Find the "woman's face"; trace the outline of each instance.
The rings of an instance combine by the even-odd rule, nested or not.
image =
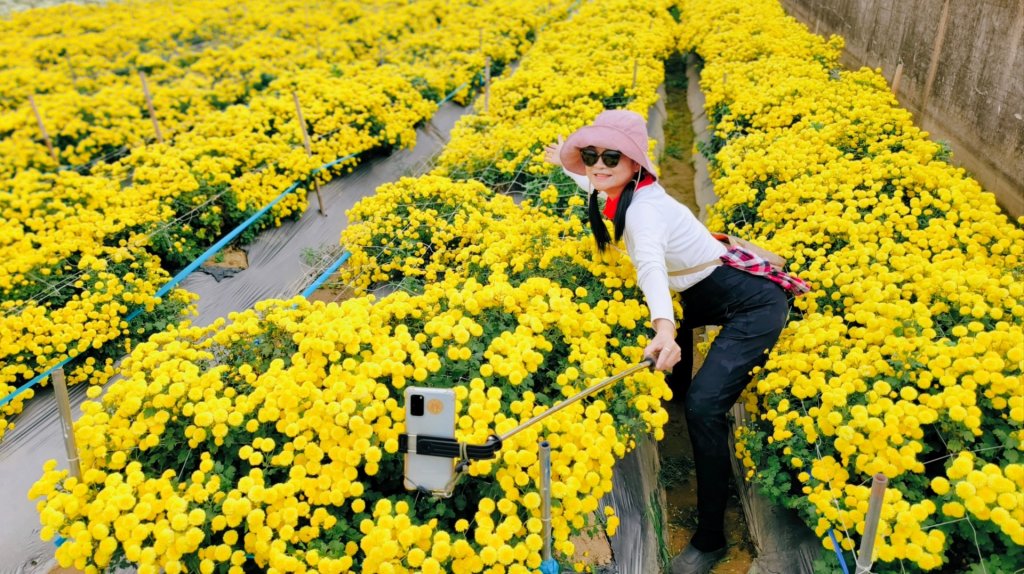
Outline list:
[[[611,196],[617,196],[630,181],[636,177],[639,166],[636,162],[615,150],[608,150],[604,148],[587,147],[582,149],[580,153],[584,155],[584,164],[587,176],[594,188]],[[595,160],[593,165],[587,165],[588,160]],[[609,167],[606,163],[615,163],[614,167]],[[618,162],[613,161],[617,156]]]

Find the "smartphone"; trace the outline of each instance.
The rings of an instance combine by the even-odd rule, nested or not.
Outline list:
[[[413,435],[422,435],[446,438],[454,438],[456,417],[455,408],[455,389],[416,387],[407,387],[405,391],[406,433],[412,441]],[[444,493],[454,474],[454,459],[427,455],[406,453],[404,481],[405,488],[411,490],[422,488],[435,493]]]

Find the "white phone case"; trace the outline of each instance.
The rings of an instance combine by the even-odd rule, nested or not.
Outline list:
[[[455,424],[455,393],[453,389],[417,387],[407,387],[405,391],[406,433],[410,438],[410,448],[414,435],[422,435],[449,438],[454,438]],[[405,458],[405,488],[412,490],[421,488],[434,492],[441,492],[445,490],[454,474],[454,462],[452,458],[406,453]],[[422,396],[422,415],[413,415],[413,404],[415,395]]]

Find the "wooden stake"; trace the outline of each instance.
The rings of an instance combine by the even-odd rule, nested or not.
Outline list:
[[[307,2],[305,5],[305,27],[307,31],[307,35],[311,35],[313,36],[318,58],[322,58],[323,56],[321,46],[319,40],[319,35],[316,31],[312,31],[310,6]]]
[[[491,59],[489,55],[486,58],[484,96],[484,112],[489,113],[489,97],[491,78]]]
[[[39,111],[33,95],[29,95],[29,101],[37,121],[38,126],[51,157],[59,167],[60,163],[53,146],[52,141],[45,127],[43,120]]]
[[[635,92],[637,86],[638,70],[638,59],[634,57],[634,62],[632,80],[632,88]]]
[[[304,25],[305,30],[305,34],[307,37],[313,37],[315,46],[317,51],[317,57],[320,58],[322,57],[318,39],[318,35],[312,32],[312,27],[307,17],[307,19]]]
[[[903,71],[903,63],[904,62],[900,61],[897,66],[892,83],[892,92],[898,95],[898,90],[902,75]]]
[[[63,56],[67,65],[72,82],[73,86],[77,87],[77,75],[70,59],[69,55],[65,50]]]
[[[312,156],[310,139],[307,130],[297,92],[292,92],[295,105],[299,125],[300,125],[304,141],[304,146],[308,156]],[[326,214],[323,209],[323,203],[319,185],[314,176],[313,180],[315,191],[318,201],[318,210],[320,214],[326,216]]]
[[[855,574],[871,574],[873,549],[876,542],[879,521],[888,480],[884,474],[878,473],[873,478],[869,499],[868,509],[866,514],[862,540],[857,556]]]
[[[69,398],[63,368],[58,368],[52,374],[51,378],[53,383],[63,430],[64,441],[71,475],[77,478],[82,478],[79,456],[75,438]]]
[[[155,112],[145,73],[144,71],[140,70],[139,73],[148,110],[149,115],[152,121],[156,138],[159,143],[164,143],[164,141]]]
[[[484,74],[485,72],[484,85],[484,112],[488,114],[489,108],[489,96],[491,72],[491,60],[490,56],[485,56],[485,67]],[[479,31],[479,49],[482,54],[485,48],[483,35],[483,31],[482,27]]]
[[[924,88],[921,106],[921,115],[927,114],[927,107],[937,70],[939,59],[942,49],[946,32],[949,9],[949,0],[944,0],[943,6],[933,47],[932,55]]]

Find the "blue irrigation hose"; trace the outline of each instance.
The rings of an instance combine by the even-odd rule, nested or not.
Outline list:
[[[349,155],[339,158],[312,170],[311,175],[315,175],[321,171],[332,167],[344,161],[354,158],[357,154],[349,154]]]
[[[302,296],[307,298],[321,286],[329,277],[332,274],[351,256],[350,252],[346,250],[337,261],[336,261],[330,266],[308,287],[301,293]]]
[[[455,96],[459,92],[464,88],[468,86],[468,82],[466,82],[456,88],[438,103],[440,105],[445,103]]]
[[[286,196],[295,190],[301,182],[295,182],[281,194],[218,241],[205,252],[182,270],[153,295],[159,299],[165,295],[185,278],[219,251],[228,243],[239,235]],[[48,369],[0,400],[0,407],[4,406],[16,397],[47,377],[56,369],[61,368],[78,355],[70,355],[58,364]],[[125,320],[130,322],[142,313],[145,308],[139,307],[132,311]]]
[[[58,364],[19,387],[16,390],[0,400],[0,409],[19,395],[26,391],[36,383],[48,376],[54,371],[59,368],[61,368],[78,355],[74,355],[66,358]]]
[[[833,545],[833,548],[836,554],[840,564],[842,570],[844,574],[849,574],[848,568],[846,564],[838,541],[834,533],[834,530],[830,528],[828,532]]]

